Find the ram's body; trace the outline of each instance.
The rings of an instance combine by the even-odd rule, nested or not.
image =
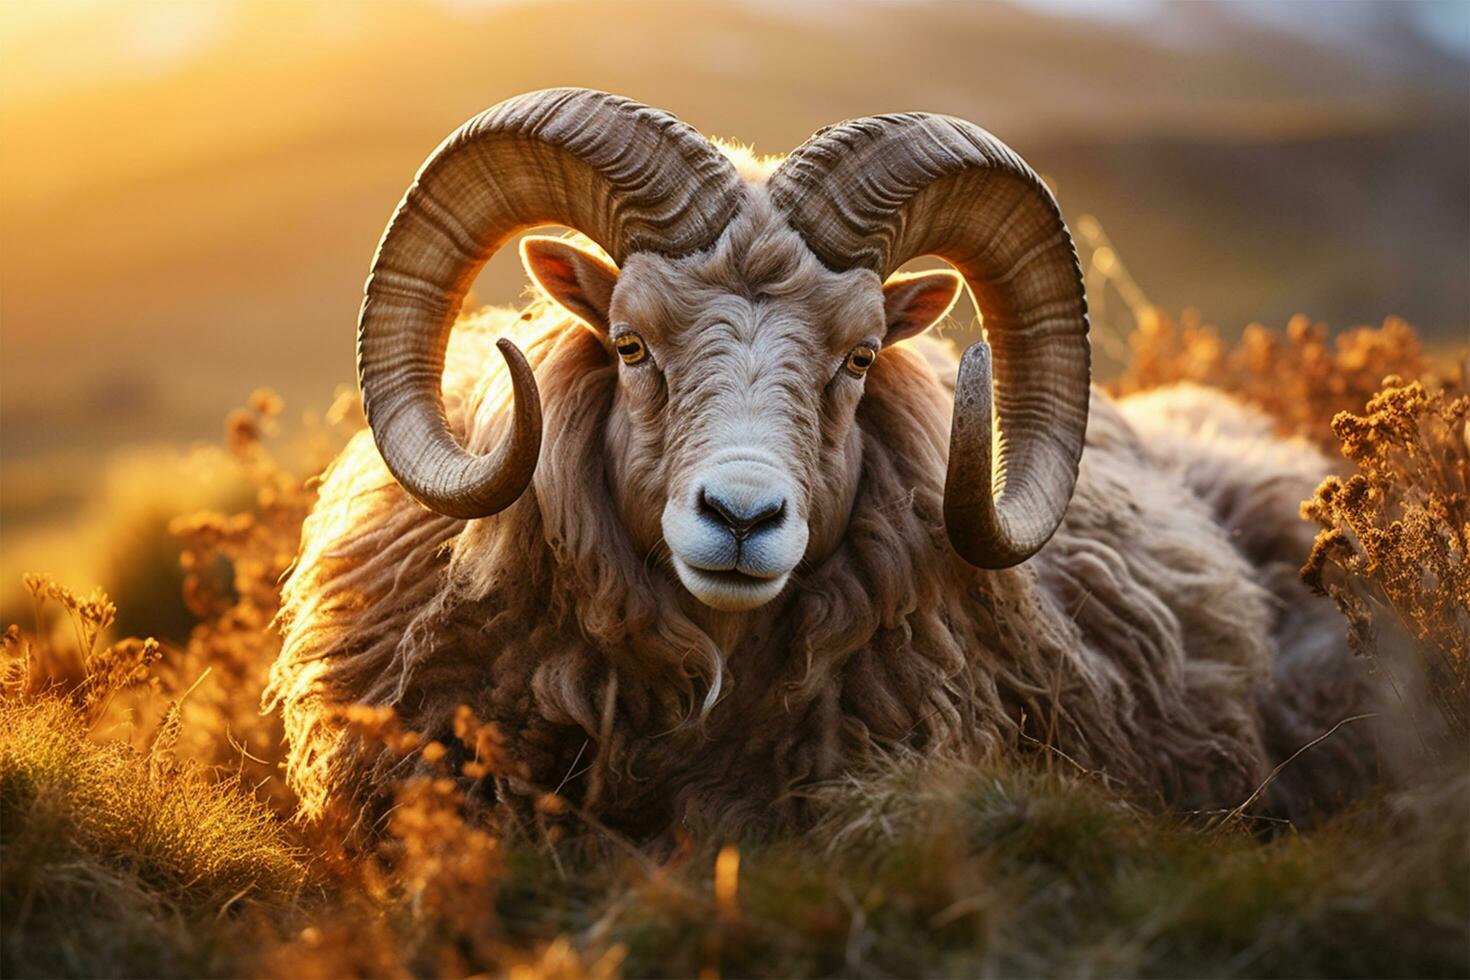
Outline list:
[[[1309,541],[1296,509],[1326,470],[1317,452],[1277,440],[1262,417],[1207,389],[1179,389],[1116,403],[1089,386],[1085,301],[1072,243],[1049,191],[1013,152],[971,123],[922,113],[866,118],[821,131],[782,163],[719,150],[668,115],[602,92],[554,89],[509,100],[470,121],[426,162],[379,246],[359,328],[359,363],[369,423],[328,473],[283,599],[284,648],[272,678],[290,738],[290,778],[311,814],[340,799],[371,810],[395,778],[418,765],[356,736],[341,716],[349,705],[391,706],[411,730],[447,743],[460,704],[499,727],[517,771],[479,790],[510,798],[555,790],[611,825],[642,835],[682,827],[774,828],[801,821],[805,788],[901,750],[979,758],[1035,750],[1098,774],[1135,797],[1189,810],[1237,807],[1257,798],[1274,765],[1352,714],[1364,692],[1329,603],[1309,596],[1293,575]],[[559,240],[523,243],[527,268],[555,302],[450,322],[475,271],[514,231],[551,220],[574,225],[601,243],[620,266]],[[1367,760],[1351,731],[1298,760],[1271,785],[1276,804],[1295,813],[1362,784]],[[990,348],[975,344],[962,360],[920,333],[947,310],[965,282],[984,313]],[[947,257],[958,272],[890,276],[910,257]]]
[[[469,522],[434,515],[407,496],[391,478],[366,432],[356,437],[327,475],[284,599],[285,648],[273,676],[291,740],[291,781],[312,813],[334,798],[371,806],[390,779],[413,766],[348,733],[336,710],[351,703],[393,706],[411,729],[446,740],[458,704],[497,724],[535,787],[560,791],[622,829],[651,833],[668,826],[778,826],[801,817],[800,787],[853,769],[887,749],[982,755],[1033,749],[1051,752],[1145,798],[1190,810],[1237,806],[1253,795],[1275,762],[1350,714],[1358,693],[1329,604],[1306,595],[1293,573],[1310,537],[1295,512],[1326,467],[1314,450],[1274,439],[1264,419],[1213,391],[1180,388],[1117,403],[1095,392],[1078,487],[1060,531],[1034,559],[1009,571],[977,571],[952,554],[940,518],[953,381],[935,373],[954,357],[930,339],[885,352],[857,412],[864,447],[859,494],[843,544],[822,564],[802,570],[779,600],[749,614],[713,614],[684,592],[657,555],[633,551],[608,494],[604,421],[617,379],[601,340],[558,308],[540,302],[524,314],[487,310],[457,327],[444,384],[451,427],[474,452],[494,446],[504,425],[506,383],[490,341],[503,334],[524,342],[542,385],[546,437],[533,491],[496,517]],[[1362,780],[1361,757],[1343,740],[1290,769],[1273,789],[1293,809]]]

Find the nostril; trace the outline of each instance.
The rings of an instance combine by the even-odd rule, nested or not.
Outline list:
[[[752,502],[735,502],[705,487],[700,493],[699,506],[701,514],[731,530],[737,538],[744,538],[754,531],[779,523],[784,516],[785,500],[780,498],[768,498]]]
[[[727,511],[723,502],[706,488],[701,490],[699,496],[699,508],[701,515],[712,519],[722,524],[731,524],[733,520]]]
[[[747,522],[748,530],[757,530],[767,525],[778,523],[784,514],[785,506],[784,500],[778,500],[768,503],[757,512],[751,515]]]

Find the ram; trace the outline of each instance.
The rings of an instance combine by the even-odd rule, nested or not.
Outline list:
[[[510,802],[553,789],[610,825],[645,837],[672,827],[779,830],[807,817],[803,789],[900,752],[986,758],[1044,748],[1141,799],[1192,811],[1249,801],[1275,763],[1350,714],[1364,693],[1326,602],[1307,595],[1291,574],[1310,540],[1295,511],[1326,468],[1315,452],[1274,440],[1265,421],[1219,393],[1186,388],[1116,403],[1091,386],[1085,299],[1074,246],[1050,191],[1019,157],[980,127],[946,116],[902,113],[825,128],[782,161],[719,148],[668,114],[607,93],[563,88],[510,99],[468,122],[430,156],[393,216],[374,260],[359,323],[358,369],[369,427],[328,472],[284,596],[284,644],[269,695],[284,708],[292,781],[310,815],[339,800],[370,813],[393,780],[420,765],[357,735],[343,719],[348,705],[391,706],[412,731],[447,742],[460,704],[497,725],[520,774],[475,789]],[[516,233],[553,223],[591,239],[526,238],[521,256],[544,296],[521,313],[490,312],[456,321],[473,276]],[[1294,813],[1362,785],[1371,760],[1344,734],[1274,782],[1272,804]],[[986,333],[958,359],[923,334],[968,286]],[[942,257],[954,270],[895,275],[912,257]]]

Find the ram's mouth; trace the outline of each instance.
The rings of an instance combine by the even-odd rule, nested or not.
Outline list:
[[[757,574],[744,571],[737,568],[723,569],[708,569],[690,565],[690,570],[714,581],[735,584],[768,582],[781,577],[782,573],[766,574]]]
[[[721,611],[746,611],[762,606],[779,595],[786,583],[789,573],[780,573],[772,575],[755,575],[735,569],[701,569],[675,558],[674,565],[681,582],[694,597],[705,604]]]

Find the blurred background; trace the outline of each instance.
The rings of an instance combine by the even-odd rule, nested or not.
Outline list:
[[[124,525],[119,508],[171,513],[213,493],[207,474],[179,477],[179,448],[218,437],[223,416],[259,385],[280,391],[291,410],[324,409],[353,374],[353,330],[363,279],[383,224],[424,156],[463,119],[509,95],[549,85],[599,86],[669,109],[704,132],[785,152],[819,126],[850,116],[911,108],[952,113],[980,122],[1018,149],[1053,185],[1071,222],[1093,215],[1147,297],[1166,310],[1194,308],[1229,335],[1253,320],[1277,327],[1298,311],[1341,328],[1400,314],[1418,327],[1431,349],[1465,343],[1470,310],[1470,2],[1161,3],[1150,0],[1048,0],[956,4],[910,0],[738,0],[287,2],[264,0],[10,0],[0,5],[0,530],[4,587],[65,535],[79,575],[117,579],[106,554],[139,555],[139,547],[75,545],[79,528]],[[524,286],[512,254],[501,254],[475,287],[480,302],[514,302]]]

